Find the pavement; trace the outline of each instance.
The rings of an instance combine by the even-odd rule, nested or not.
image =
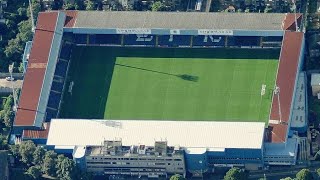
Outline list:
[[[13,87],[16,89],[21,88],[23,83],[23,80],[15,80],[11,82],[12,81],[8,81],[4,78],[2,79],[0,79],[0,87],[10,88],[12,87],[11,83],[13,83]]]
[[[319,167],[320,169],[320,162],[316,161],[314,161],[312,162],[306,163],[303,165],[290,166],[286,167],[271,167],[270,170],[250,171],[248,180],[249,179],[257,179],[265,177],[269,180],[278,180],[282,178],[289,177],[295,177],[296,173],[300,171],[300,170],[304,168],[308,169],[316,175],[316,171]]]

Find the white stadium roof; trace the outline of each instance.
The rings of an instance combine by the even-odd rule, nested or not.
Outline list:
[[[102,144],[104,140],[117,140],[122,139],[122,144],[125,146],[137,145],[142,144],[148,146],[154,146],[155,141],[163,140],[167,140],[169,146],[174,146],[178,145],[187,148],[208,148],[212,149],[235,148],[243,148],[258,149],[262,147],[264,133],[265,123],[261,122],[226,122],[190,121],[164,121],[132,120],[110,121],[112,120],[96,120],[74,119],[52,119],[47,141],[47,145],[60,146],[58,147],[83,146],[98,146]]]

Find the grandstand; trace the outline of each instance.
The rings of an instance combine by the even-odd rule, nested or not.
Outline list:
[[[127,119],[123,121],[114,121],[118,124],[124,123],[127,127],[134,122],[143,124],[139,138],[130,140],[135,145],[152,146],[152,139],[164,138],[168,148],[183,149],[187,168],[183,171],[194,174],[212,172],[215,168],[237,166],[249,169],[258,169],[268,165],[296,165],[298,141],[296,130],[291,125],[297,82],[303,61],[304,41],[304,33],[296,31],[294,14],[255,13],[257,14],[239,13],[137,12],[109,12],[53,11],[40,13],[26,69],[22,91],[14,123],[13,137],[20,137],[24,140],[30,139],[42,144],[47,140],[48,147],[64,153],[76,153],[77,161],[81,167],[86,168],[86,147],[99,145],[90,142],[94,137],[84,140],[66,138],[65,134],[70,133],[68,128],[61,129],[64,125],[73,127],[72,123],[85,123],[79,130],[73,129],[75,134],[92,131],[88,129],[84,120],[67,120],[62,118],[77,119]],[[255,125],[264,130],[256,132],[259,136],[255,146],[245,147],[250,139],[243,138],[238,142],[222,146],[205,139],[211,137],[202,137],[200,142],[187,144],[186,138],[179,144],[175,135],[176,131],[164,126],[151,125],[159,123],[157,119],[177,126],[179,122],[185,125],[191,124],[198,120],[206,120],[199,123],[206,127],[216,128],[220,126],[233,137],[233,131],[228,129],[229,121],[238,123],[244,133],[250,133],[250,129]],[[237,74],[237,78],[246,77],[245,81],[240,80],[234,85],[245,94],[252,93],[248,89],[249,85],[255,84],[252,88],[257,96],[241,96],[238,102],[232,101],[236,106],[225,106],[219,102],[225,102],[223,98],[214,105],[208,99],[207,91],[198,89],[208,89],[225,88],[232,85],[222,79],[218,84],[218,73],[225,77],[236,72],[249,72]],[[167,84],[177,89],[167,88],[169,93],[177,91],[179,86],[187,90],[194,86],[199,88],[194,91],[183,96],[196,96],[189,101],[196,107],[182,107],[189,104],[185,98],[169,100],[160,96],[155,91],[146,91],[149,83],[159,79],[161,73],[166,74]],[[111,127],[112,134],[97,132],[99,141],[112,141],[130,136],[134,137],[137,130],[132,127],[125,130],[120,127]],[[264,96],[264,115],[250,116],[250,112],[255,112],[262,108],[254,109],[258,103],[240,104],[249,99],[255,101]],[[123,103],[120,108],[115,108],[120,97],[116,93],[124,93],[129,92],[140,92],[137,97],[126,101],[129,105]],[[152,100],[158,101],[159,97],[169,103],[159,107],[151,106]],[[167,138],[164,134],[151,133],[144,143],[144,129],[153,132],[162,132],[160,128],[168,134]],[[147,111],[138,114],[131,109],[140,106]],[[304,132],[306,123],[299,123],[299,133]],[[271,71],[267,82],[260,82],[266,73]],[[297,14],[297,22],[301,25],[302,15]],[[218,116],[221,106],[226,113],[222,116]],[[123,149],[133,144],[123,141]],[[265,91],[261,97],[261,85],[266,85]],[[96,108],[99,103],[106,104],[106,108]],[[273,65],[267,72],[265,68],[271,61]],[[150,92],[154,93],[154,99],[146,98]],[[173,117],[175,110],[184,116]],[[225,115],[231,112],[236,112],[236,117]],[[102,94],[109,98],[101,102]],[[156,115],[155,110],[161,111],[163,115]],[[129,94],[125,97],[136,97],[134,93]],[[107,173],[122,174],[115,170]],[[193,138],[199,136],[191,130]],[[218,65],[213,63],[221,63],[221,67],[217,69]],[[99,167],[97,173],[104,173]],[[109,86],[102,83],[108,80]],[[95,86],[89,86],[85,83],[91,83]],[[205,162],[199,166],[198,161]],[[201,83],[212,80],[212,83]],[[207,112],[215,112],[205,116]],[[144,115],[151,112],[150,117]],[[181,134],[189,133],[181,130]],[[279,91],[274,93],[276,86]],[[181,103],[169,106],[175,102]],[[206,67],[211,68],[205,72]],[[207,101],[206,105],[200,104]],[[147,122],[141,120],[152,120]],[[171,111],[166,111],[165,107]],[[206,111],[204,107],[209,107]]]

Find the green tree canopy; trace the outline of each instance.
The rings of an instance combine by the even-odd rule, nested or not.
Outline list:
[[[23,73],[24,69],[23,65],[24,66],[23,62],[22,61],[19,65],[18,70],[20,73]]]
[[[7,140],[5,136],[1,134],[0,135],[0,150],[4,150],[7,149]]]
[[[68,180],[72,180],[74,175],[75,175],[74,173],[75,169],[75,165],[74,161],[62,155],[58,155],[58,158],[56,163],[56,167],[57,171],[56,173],[58,178],[61,179]]]
[[[219,0],[212,0],[212,2],[210,8],[210,12],[220,12],[218,11],[222,10],[223,7],[221,1]]]
[[[40,179],[38,178],[42,175],[41,171],[41,167],[37,165],[35,166],[33,166],[29,167],[26,173],[27,174],[32,178],[35,179]]]
[[[32,36],[33,36],[31,29],[32,29],[32,25],[30,21],[28,20],[24,21],[23,21],[18,24],[19,33],[18,36],[20,36],[22,43],[23,44],[21,44],[24,49],[25,43],[26,42],[32,40]]]
[[[170,180],[185,180],[185,179],[182,175],[178,174],[176,174],[172,176],[171,175]]]
[[[32,6],[33,18],[34,22],[36,22],[38,15],[41,10],[41,6],[40,1],[36,0],[32,0]],[[28,6],[27,13],[28,17],[31,18],[30,8]]]
[[[56,174],[56,170],[55,163],[56,163],[55,161],[57,157],[57,154],[53,151],[47,151],[45,154],[43,161],[42,171],[46,174],[51,176],[55,176]]]
[[[76,8],[75,9],[75,4],[73,4],[69,2],[65,2],[63,5],[63,9],[66,10],[75,10]]]
[[[318,177],[320,178],[320,168],[318,168],[316,172],[317,172]]]
[[[313,179],[312,172],[311,174],[310,170],[306,169],[303,169],[299,171],[296,175],[296,180],[311,180]]]
[[[8,45],[6,47],[4,52],[5,52],[7,58],[15,61],[17,61],[22,57],[20,56],[23,52],[23,46],[21,46],[22,42],[21,38],[18,35],[17,37],[8,41]]]
[[[31,165],[33,158],[33,152],[34,152],[36,148],[35,144],[31,141],[22,141],[19,147],[19,153],[21,156],[21,161],[28,165]]]
[[[238,168],[231,168],[226,174],[224,177],[224,180],[246,180],[247,178],[247,174],[242,170]]]
[[[15,159],[15,160],[19,160],[21,156],[20,157],[19,150],[19,145],[18,144],[16,145],[10,145],[9,148],[10,151]]]
[[[272,8],[270,6],[266,6],[264,10],[264,13],[268,13],[272,12]]]
[[[21,16],[27,16],[27,8],[23,7],[19,7],[17,11],[18,15]]]
[[[12,126],[13,116],[14,115],[12,110],[13,102],[13,97],[12,95],[8,95],[10,96],[6,97],[5,101],[3,101],[3,110],[0,111],[0,117],[5,125],[6,127],[10,127]]]
[[[151,10],[154,11],[162,11],[164,9],[164,5],[161,1],[157,1],[153,3],[151,7]]]
[[[88,0],[86,4],[86,10],[95,10],[95,4],[92,0]]]
[[[290,177],[285,177],[287,178],[281,179],[282,180],[294,180]]]
[[[38,165],[42,165],[43,163],[43,159],[45,155],[46,151],[43,147],[39,146],[38,145],[33,153],[33,164]]]

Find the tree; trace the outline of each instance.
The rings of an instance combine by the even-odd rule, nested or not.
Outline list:
[[[151,10],[154,11],[162,11],[164,9],[164,5],[163,4],[161,1],[157,1],[153,3],[151,7]]]
[[[272,8],[270,6],[266,6],[264,10],[264,13],[268,13],[272,12]]]
[[[306,169],[303,169],[299,171],[296,175],[296,180],[311,180],[313,179],[312,172],[311,174],[310,170]]]
[[[224,177],[224,180],[246,180],[247,178],[247,174],[242,170],[238,168],[231,168],[226,174]]]
[[[63,5],[63,9],[66,10],[75,10],[76,8],[75,9],[75,4],[73,4],[69,2],[65,2]]]
[[[95,10],[95,4],[92,0],[88,0],[86,4],[86,10]]]
[[[41,167],[37,165],[35,166],[33,166],[29,167],[26,173],[27,174],[32,178],[35,179],[40,179],[38,178],[42,175],[41,171]]]
[[[24,65],[22,61],[19,65],[18,70],[21,74],[22,73],[24,72]]]
[[[56,172],[58,178],[61,179],[68,180],[72,180],[74,175],[75,167],[75,165],[74,161],[68,158],[63,155],[58,155],[56,166],[57,171]]]
[[[36,148],[35,144],[31,141],[30,140],[28,141],[22,141],[19,148],[19,153],[21,156],[21,161],[28,165],[31,165],[33,158],[33,152],[34,152]]]
[[[10,96],[6,97],[5,101],[3,103],[3,110],[0,111],[0,117],[3,121],[3,123],[4,123],[6,127],[10,127],[12,126],[13,116],[14,115],[12,110],[13,102],[13,97],[12,95],[8,95]]]
[[[0,135],[0,150],[5,150],[7,147],[7,140],[5,136],[1,134]]]
[[[38,165],[42,165],[43,163],[43,159],[45,155],[46,152],[44,148],[40,146],[37,146],[34,152],[33,153],[33,164]]]
[[[17,37],[8,41],[8,45],[6,47],[4,53],[5,51],[6,57],[9,59],[13,59],[11,60],[18,61],[21,57],[22,52],[23,54],[23,47],[21,47],[21,40],[19,36],[17,36]]]
[[[219,12],[222,8],[222,4],[220,0],[212,0],[212,2],[210,8],[210,12]]]
[[[36,0],[32,0],[32,9],[34,20],[33,18],[34,22],[36,22],[38,15],[38,14],[41,10],[41,6],[40,1]],[[28,6],[27,12],[27,14],[30,20],[31,17],[30,8]]]
[[[62,8],[63,4],[63,0],[54,0],[52,6],[52,10],[58,10]]]
[[[55,176],[56,174],[56,170],[55,163],[56,163],[55,161],[57,157],[57,154],[53,151],[47,151],[45,154],[43,161],[42,171],[46,174],[51,176]]]
[[[319,167],[316,171],[318,176],[319,178],[320,176],[320,169]]]
[[[19,7],[17,11],[19,16],[27,16],[27,8],[24,7],[20,7],[20,9]]]
[[[16,145],[10,145],[9,148],[10,151],[15,159],[15,160],[19,160],[21,156],[20,157],[19,150],[19,145],[18,144]]]
[[[182,175],[178,174],[176,174],[172,176],[171,175],[170,180],[184,180],[185,179]]]
[[[18,24],[18,26],[19,32],[17,36],[19,36],[22,42],[21,45],[23,49],[24,47],[26,42],[32,40],[32,36],[33,36],[31,29],[32,29],[32,25],[30,21],[28,20],[24,21],[23,21]]]
[[[82,180],[92,180],[94,176],[93,175],[93,174],[89,172],[83,171],[77,166],[75,166],[75,168],[73,172],[74,176],[73,175],[73,179]]]

